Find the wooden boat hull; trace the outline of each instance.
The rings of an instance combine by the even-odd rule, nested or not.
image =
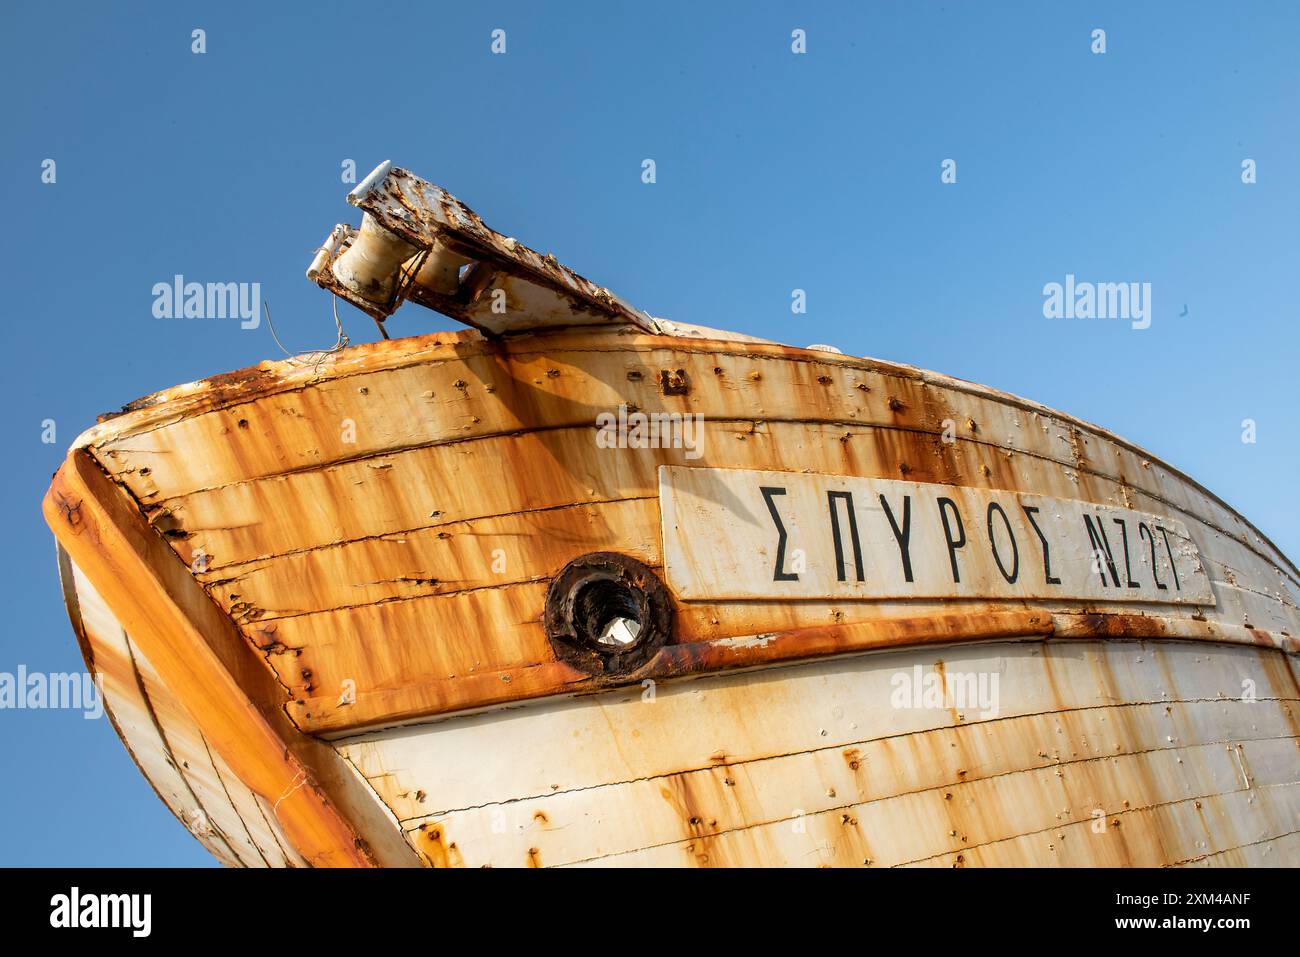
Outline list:
[[[1109,433],[1019,398],[910,367],[739,339],[655,335],[630,327],[613,332],[575,329],[495,340],[470,332],[387,342],[177,387],[139,403],[80,437],[46,500],[46,514],[67,556],[65,586],[88,660],[106,672],[106,700],[127,745],[164,800],[222,861],[246,864],[765,865],[1297,863],[1297,570],[1262,534],[1198,484]],[[547,620],[555,582],[576,559],[615,552],[663,584],[668,619],[645,661],[603,672],[569,656]],[[852,532],[838,501],[779,561],[762,496],[720,507],[736,530],[706,511],[664,519],[675,482],[707,479],[728,495],[751,477],[775,474],[788,497],[886,493],[917,482],[916,567],[905,582],[881,525]],[[1086,569],[1078,539],[1057,554],[1062,593],[1051,592],[1028,526],[1019,523],[1014,582],[990,506],[1034,503],[1076,525],[1074,508],[1134,530],[1128,567]],[[702,417],[702,443],[608,442],[607,417],[637,413]],[[997,682],[996,708],[955,701],[948,675]],[[935,525],[938,489],[966,516],[959,552]],[[785,581],[800,542],[815,584]],[[781,513],[801,530],[814,521],[798,509]],[[938,674],[939,699],[915,692]],[[125,588],[124,567],[149,579]]]

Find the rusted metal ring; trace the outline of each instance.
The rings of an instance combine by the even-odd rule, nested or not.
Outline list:
[[[629,674],[646,664],[672,637],[672,605],[664,585],[649,567],[635,559],[612,551],[586,554],[569,562],[551,582],[545,604],[544,625],[556,658],[593,675],[618,676]]]

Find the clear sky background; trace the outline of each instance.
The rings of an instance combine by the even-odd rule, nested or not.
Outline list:
[[[282,340],[292,349],[324,348],[335,340],[329,297],[302,276],[313,251],[336,221],[357,221],[339,174],[347,158],[363,174],[386,158],[450,189],[496,227],[666,318],[919,365],[1015,392],[1111,429],[1195,477],[1300,559],[1296,406],[1300,189],[1300,3],[827,3],[528,3],[443,4],[39,3],[6,6],[0,60],[6,95],[0,180],[9,226],[0,238],[6,366],[3,589],[0,671],[80,671],[83,666],[60,600],[52,542],[38,503],[70,442],[101,413],[151,391],[280,356],[266,328],[242,331],[236,321],[154,319],[151,288],[179,273],[194,281],[260,282]],[[0,711],[0,864],[209,864],[212,860],[155,797],[107,723],[60,711]],[[1070,272],[1081,280],[1152,283],[1153,324],[1043,318],[1043,287]],[[412,306],[388,323],[396,336],[453,327],[452,321]],[[375,337],[367,318],[342,307],[353,342]],[[792,289],[807,290],[807,315],[790,312]],[[792,29],[807,30],[807,54],[791,53]],[[207,30],[207,53],[191,54],[192,29]],[[941,162],[957,160],[957,184],[940,183]],[[507,54],[489,52],[494,28],[506,30]],[[1241,183],[1242,160],[1257,161],[1258,183]],[[1092,29],[1106,30],[1107,53],[1091,53]],[[641,183],[643,159],[656,160],[657,183]],[[40,182],[44,159],[57,161],[57,183]],[[57,422],[57,443],[40,442],[44,419]],[[1244,418],[1257,421],[1257,443],[1242,443]]]

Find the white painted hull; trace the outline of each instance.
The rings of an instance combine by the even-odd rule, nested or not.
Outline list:
[[[1190,642],[991,642],[877,654],[681,682],[657,688],[652,701],[640,687],[343,739],[337,745],[374,786],[430,863],[472,866],[823,866],[1160,866],[1178,864],[1300,864],[1300,763],[1294,659],[1274,650]],[[891,707],[897,677],[922,670],[999,675],[1000,711]],[[1250,676],[1255,700],[1243,700],[1243,679]]]

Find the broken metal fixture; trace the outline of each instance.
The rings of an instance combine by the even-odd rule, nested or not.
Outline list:
[[[364,211],[360,229],[338,224],[318,250],[306,274],[310,279],[382,322],[408,299],[496,336],[556,325],[631,325],[651,333],[663,332],[658,320],[558,263],[553,255],[543,255],[487,227],[474,212],[444,190],[386,161],[369,174],[348,196],[348,202]]]
[[[545,603],[544,618],[547,635],[558,658],[593,675],[615,676],[629,674],[645,664],[671,638],[672,614],[670,600],[662,583],[649,567],[634,559],[612,551],[586,554],[568,563],[551,583]]]

